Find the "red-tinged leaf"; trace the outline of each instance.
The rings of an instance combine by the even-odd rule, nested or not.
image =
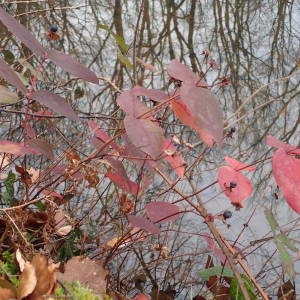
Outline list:
[[[144,294],[138,294],[132,299],[135,300],[150,300],[150,297]]]
[[[138,100],[137,96],[131,91],[124,91],[118,96],[117,101],[118,104],[125,113],[132,116],[137,117],[145,113],[148,109],[142,102]]]
[[[130,161],[135,164],[146,168],[148,172],[153,173],[153,168],[157,167],[157,162],[150,159],[147,159],[147,154],[142,151],[135,146],[130,140],[128,136],[125,133],[122,137],[122,140],[125,146],[122,152],[122,156]]]
[[[63,196],[53,191],[45,190],[45,188],[42,192],[42,194],[46,195],[47,196],[51,196],[61,199],[63,199]]]
[[[10,32],[11,32],[27,46],[31,51],[40,56],[44,56],[45,52],[46,52],[44,48],[42,46],[30,32],[21,24],[14,18],[7,13],[1,8],[0,9],[0,18],[1,22],[5,25]]]
[[[270,135],[268,135],[266,139],[267,146],[268,145],[277,148],[282,149],[292,154],[300,154],[300,149],[295,146],[294,146],[290,144],[285,143],[277,139]]]
[[[16,74],[10,67],[10,66],[5,63],[1,58],[0,60],[0,77],[6,80],[7,82],[15,87],[21,92],[26,96],[27,90],[25,86]],[[0,9],[1,11],[1,7]]]
[[[32,126],[27,122],[26,123],[24,119],[23,124],[23,126],[25,130],[27,137],[28,137],[32,139],[36,137],[36,132]]]
[[[284,149],[278,149],[275,153],[272,159],[272,168],[275,179],[277,184],[283,193],[286,200],[289,206],[300,215],[300,186],[299,182],[300,176],[300,160],[293,157],[287,154]]]
[[[239,172],[228,166],[224,166],[219,169],[218,174],[218,181],[222,190],[223,190],[225,195],[230,199],[232,204],[239,208],[243,207],[243,201],[250,197],[253,191],[253,187],[251,183],[248,178]],[[231,188],[231,183],[235,183],[237,185],[233,188]]]
[[[104,143],[110,140],[111,139],[104,131],[99,128],[97,124],[93,121],[88,121],[88,124],[91,129],[96,136]],[[120,152],[122,151],[121,147],[118,146],[115,142],[111,142],[110,145],[113,148],[117,151]]]
[[[227,156],[224,157],[225,160],[234,170],[239,171],[239,170],[246,171],[254,171],[256,168],[254,166],[250,166],[239,161]]]
[[[48,91],[37,91],[32,94],[32,99],[37,101],[53,110],[54,111],[59,114],[67,117],[72,120],[77,121],[81,121],[80,119],[73,110],[71,106],[66,102],[66,100],[58,95]]]
[[[216,257],[217,257],[221,262],[223,266],[226,261],[227,263],[226,257],[223,252],[217,245],[214,240],[208,233],[204,233],[204,238],[207,243],[209,248],[210,248]]]
[[[200,127],[201,125],[191,112],[189,110],[185,103],[180,100],[175,100],[177,101],[173,101],[171,106],[174,113],[182,123],[196,130],[198,133],[200,137],[209,147],[213,147],[214,143],[214,142],[213,138],[209,135]]]
[[[164,137],[162,128],[155,124],[149,120],[145,119],[138,119],[129,115],[124,118],[124,123],[127,134],[129,138],[136,147],[148,154],[151,158],[156,159],[162,154],[162,149]]]
[[[177,205],[165,202],[152,202],[146,205],[146,213],[150,220],[155,223],[164,223],[168,222],[173,221],[179,218],[179,208]]]
[[[115,184],[129,193],[136,194],[138,193],[139,187],[136,183],[131,181],[128,177],[124,167],[121,161],[112,158],[108,156],[104,158],[110,165],[112,167],[113,171],[109,170],[106,174],[106,176],[112,180]]]
[[[54,63],[60,67],[65,71],[70,73],[86,81],[93,83],[98,84],[99,80],[98,79],[94,72],[93,72],[86,67],[70,56],[66,54],[53,49],[47,52],[47,57]]]
[[[6,140],[0,140],[0,152],[4,152],[9,153],[15,155],[20,155],[31,154],[32,152],[32,150],[28,147],[24,146],[24,144],[19,143]]]
[[[195,87],[184,83],[180,89],[180,95],[182,100],[187,106],[190,112],[192,112],[200,128],[209,136],[214,139],[217,144],[220,149],[223,141],[223,119],[222,112],[219,105],[217,97],[209,90],[204,88],[199,87]]]
[[[184,176],[186,164],[179,153],[178,152],[175,147],[171,142],[170,140],[164,138],[163,149],[166,155],[165,154],[164,158],[172,167],[181,179],[182,178],[185,177]]]
[[[196,85],[196,83],[200,81],[200,79],[196,74],[192,72],[189,68],[178,61],[174,59],[169,64],[167,68],[167,71],[170,76],[176,79],[181,81],[186,82],[192,85]]]
[[[132,215],[128,215],[128,220],[133,227],[136,227],[145,230],[145,231],[153,234],[157,234],[160,233],[160,228],[158,227],[153,223],[147,219],[143,217],[139,216]]]
[[[135,183],[125,178],[114,172],[110,171],[109,171],[104,175],[107,177],[118,186],[124,190],[125,191],[132,194],[137,194],[139,189],[139,186]]]
[[[148,89],[140,86],[136,86],[130,91],[136,96],[145,96],[150,99],[157,102],[162,102],[170,97],[165,93],[159,90],[153,89]]]
[[[53,151],[53,147],[47,142],[43,140],[39,139],[32,139],[27,141],[28,144],[31,148],[44,155],[51,160],[55,159],[54,158]]]

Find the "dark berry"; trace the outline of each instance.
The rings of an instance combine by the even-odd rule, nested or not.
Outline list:
[[[236,188],[237,184],[237,183],[232,181],[231,183],[230,181],[230,188]]]
[[[50,31],[55,33],[56,32],[58,31],[58,26],[56,24],[52,24],[50,28]]]
[[[223,212],[223,215],[224,219],[227,219],[232,217],[232,212],[228,210],[227,210]]]
[[[231,133],[235,133],[236,132],[236,128],[234,127],[233,126],[230,130]]]

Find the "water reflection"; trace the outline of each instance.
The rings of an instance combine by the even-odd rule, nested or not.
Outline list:
[[[61,72],[50,65],[46,68],[46,83],[49,89],[59,84],[69,100],[85,114],[92,114],[99,118],[105,128],[116,128],[120,126],[119,120],[104,118],[117,109],[115,101],[117,93],[115,86],[122,90],[137,84],[154,88],[168,88],[168,76],[164,70],[171,59],[175,58],[190,66],[195,73],[204,74],[209,83],[213,85],[222,77],[229,76],[232,84],[228,86],[216,86],[212,89],[217,93],[224,110],[227,128],[234,126],[237,130],[232,138],[226,138],[222,152],[213,150],[194,164],[193,176],[198,186],[202,188],[214,181],[217,168],[223,161],[223,156],[228,155],[245,162],[263,161],[249,178],[255,183],[256,191],[243,210],[234,213],[229,230],[221,221],[220,226],[226,237],[236,242],[240,250],[248,246],[250,242],[270,235],[263,212],[264,207],[271,207],[280,224],[296,238],[300,219],[288,209],[279,193],[279,200],[274,197],[276,185],[270,173],[270,148],[265,145],[265,137],[269,134],[289,143],[300,145],[299,131],[300,117],[299,85],[300,33],[300,1],[248,1],[236,0],[142,1],[106,1],[90,0],[84,1],[49,0],[26,3],[2,4],[12,15],[18,15],[22,23],[32,30],[45,44],[78,57],[104,78],[99,87],[85,87],[78,81],[69,82],[70,89],[64,90],[64,82],[60,85],[56,80]],[[192,213],[187,213],[179,227],[173,228],[161,237],[160,243],[169,245],[171,259],[163,262],[158,254],[153,252],[151,243],[142,245],[135,249],[135,256],[125,251],[116,258],[112,268],[118,278],[118,290],[131,291],[133,284],[127,278],[131,279],[139,272],[147,270],[152,274],[151,280],[158,282],[163,290],[170,284],[183,293],[177,299],[186,297],[189,286],[193,286],[194,295],[201,288],[200,280],[195,272],[203,267],[207,256],[205,244],[199,233],[207,231],[203,221]],[[271,284],[281,276],[281,269],[273,270],[274,265],[278,264],[278,256],[268,260],[275,246],[270,242],[253,252],[254,248],[246,249],[247,260],[254,273],[260,272],[258,278],[272,295],[276,294]],[[232,209],[228,201],[220,194],[217,185],[201,194],[211,212],[216,215],[227,209]],[[164,120],[173,123],[165,127],[166,131],[190,143],[198,143],[198,136],[189,129],[174,125],[175,119],[167,109]],[[168,187],[158,178],[145,198],[169,201],[176,201],[178,196],[170,192],[159,197],[160,193]],[[43,36],[53,22],[58,24],[60,41],[48,42]],[[74,141],[81,137],[76,128],[71,131],[59,123],[49,125],[54,128],[59,126],[61,131]],[[204,147],[200,144],[195,150],[183,151],[187,159],[195,161]],[[123,38],[130,50],[125,51],[114,37],[114,33]],[[184,181],[176,185],[187,193],[191,192],[188,184]],[[109,191],[101,195],[103,203],[111,201],[112,195]],[[1,35],[2,46],[12,43],[11,37]],[[140,63],[137,58],[163,72],[154,72]],[[217,67],[205,74],[212,59],[216,62]],[[83,97],[77,97],[75,91],[79,88],[86,90]],[[60,136],[52,136],[53,140],[66,144]],[[189,253],[198,253],[196,260],[190,261]],[[22,57],[30,57],[25,48],[21,50]],[[205,60],[205,49],[211,52],[209,60]],[[107,26],[108,30],[99,29],[98,24]],[[87,194],[93,204],[95,195]],[[106,220],[107,229],[112,225]],[[151,289],[151,282],[145,286]],[[153,243],[159,243],[154,238]],[[38,62],[32,60],[33,65]]]

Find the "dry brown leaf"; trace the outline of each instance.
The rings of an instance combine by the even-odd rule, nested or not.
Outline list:
[[[8,300],[12,299],[16,297],[16,295],[13,290],[5,288],[0,287],[0,300]]]
[[[107,272],[102,266],[99,262],[93,261],[88,258],[84,258],[79,256],[73,257],[66,263],[65,268],[65,273],[57,273],[57,279],[70,282],[75,281],[79,281],[82,285],[91,289],[96,294],[101,295],[105,294],[106,286],[106,282],[105,278],[107,274]]]
[[[33,258],[31,263],[35,270],[37,280],[35,288],[32,294],[29,295],[28,300],[36,300],[41,298],[42,300],[42,296],[47,296],[51,294],[55,286],[56,280],[56,273],[55,275],[56,268],[54,268],[54,270],[52,265],[48,266],[48,258],[42,254],[40,253],[36,255]]]
[[[35,288],[37,281],[37,279],[34,267],[33,266],[30,262],[26,262],[22,273],[20,276],[20,280],[19,278],[20,283],[17,291],[18,299],[22,299],[32,293]]]
[[[19,248],[16,250],[16,254],[15,254],[17,262],[18,262],[20,271],[23,272],[25,265],[26,262],[23,257]]]
[[[60,228],[56,231],[56,234],[60,236],[65,236],[70,233],[72,229],[72,225],[68,225],[64,226]]]

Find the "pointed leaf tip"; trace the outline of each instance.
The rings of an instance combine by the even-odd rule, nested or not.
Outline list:
[[[48,52],[47,51],[47,56],[51,61],[64,70],[84,80],[98,85],[99,81],[97,77],[94,72],[93,72],[86,67],[70,56],[62,52],[53,49]]]
[[[32,99],[37,101],[53,110],[54,111],[59,114],[67,117],[72,120],[77,121],[81,121],[80,119],[69,104],[67,103],[65,99],[58,95],[48,91],[37,91],[32,94]]]

